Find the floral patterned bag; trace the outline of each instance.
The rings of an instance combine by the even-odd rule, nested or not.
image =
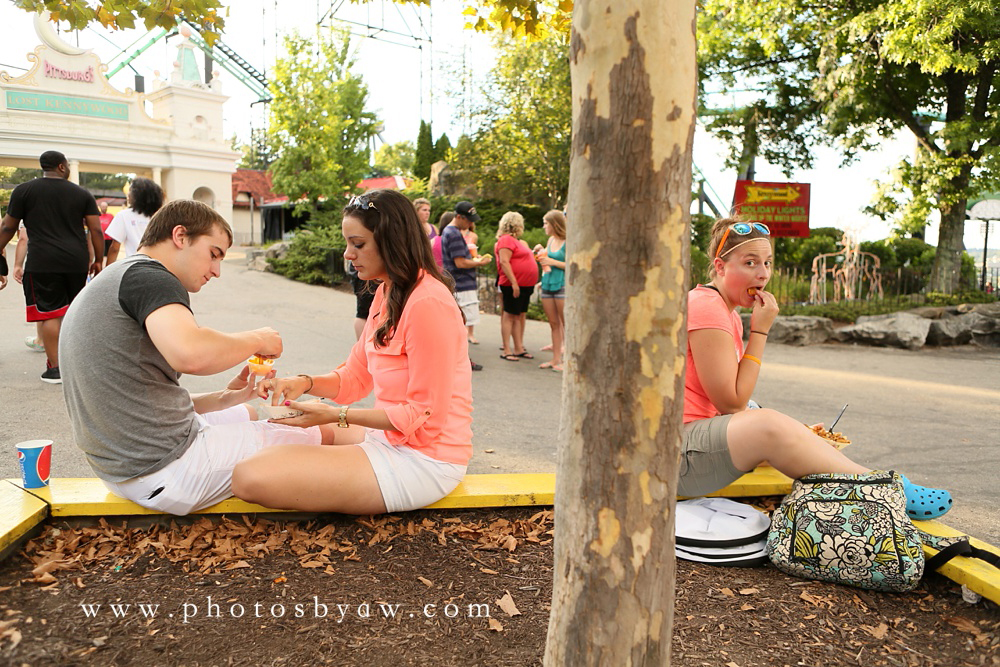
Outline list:
[[[799,577],[827,581],[880,591],[903,592],[911,590],[919,584],[925,565],[920,534],[906,513],[906,501],[901,478],[894,471],[873,471],[866,474],[822,474],[806,476],[794,482],[792,490],[774,513],[767,543],[767,553],[774,565],[786,573]]]

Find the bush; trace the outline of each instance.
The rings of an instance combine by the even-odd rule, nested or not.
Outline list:
[[[547,322],[547,318],[545,314],[544,309],[540,302],[531,301],[529,305],[526,315],[528,319]]]
[[[323,224],[298,231],[291,240],[288,251],[284,259],[268,259],[276,273],[294,280],[311,284],[332,285],[335,277],[343,275],[342,260],[346,244],[338,226]]]

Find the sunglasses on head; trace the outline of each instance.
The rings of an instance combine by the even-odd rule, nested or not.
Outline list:
[[[744,236],[749,234],[754,230],[766,235],[770,236],[770,231],[768,227],[761,223],[754,223],[738,222],[730,225],[726,230],[721,239],[717,248],[717,253],[716,257],[720,257],[722,249],[731,231],[739,235]]]
[[[368,195],[353,196],[348,204],[348,207],[356,207],[362,210],[370,210],[368,209],[378,210],[374,203],[368,199]]]

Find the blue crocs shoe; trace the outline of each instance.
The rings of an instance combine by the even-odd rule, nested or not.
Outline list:
[[[947,513],[951,508],[953,503],[951,495],[948,491],[941,489],[936,489],[914,484],[904,475],[900,475],[904,485],[904,490],[907,502],[907,513],[910,518],[916,520],[928,520],[935,519]]]

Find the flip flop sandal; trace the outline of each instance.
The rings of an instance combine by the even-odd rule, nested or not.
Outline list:
[[[514,354],[506,355],[502,354],[501,353],[500,358],[507,361],[515,362],[519,361],[519,357],[516,355],[512,355]]]
[[[565,369],[560,365],[553,365],[550,369],[556,372],[561,372]]]
[[[544,362],[538,366],[541,369],[549,369],[553,368],[553,364],[550,362]]]
[[[534,356],[530,353],[526,351],[525,351],[521,353],[515,353],[514,357],[515,356],[522,358],[529,359],[534,359]]]
[[[911,519],[920,520],[928,520],[937,518],[945,514],[951,509],[953,502],[951,495],[948,491],[941,489],[936,489],[914,484],[909,481],[907,477],[900,475],[904,485],[904,490],[907,502],[907,514]]]

